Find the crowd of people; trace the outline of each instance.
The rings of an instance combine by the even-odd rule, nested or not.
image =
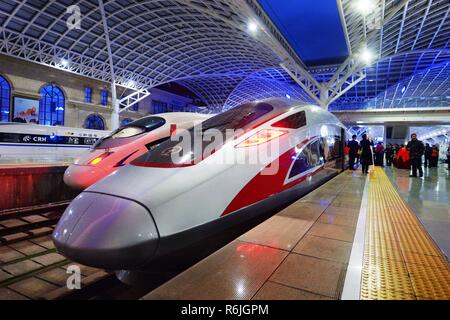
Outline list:
[[[371,165],[380,166],[394,166],[397,168],[411,170],[411,177],[423,177],[423,165],[427,168],[431,168],[438,167],[439,159],[439,145],[430,146],[428,143],[424,146],[423,142],[417,139],[417,135],[414,133],[407,145],[389,144],[385,147],[382,142],[378,142],[376,145],[364,134],[361,141],[357,141],[357,137],[355,134],[346,146],[346,153],[348,156],[350,170],[356,170],[361,163],[363,174],[367,174]],[[447,156],[448,170],[450,170],[450,144],[447,151]],[[423,164],[423,157],[425,161]]]

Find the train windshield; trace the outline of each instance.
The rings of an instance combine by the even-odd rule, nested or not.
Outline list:
[[[128,143],[132,141],[137,137],[145,133],[147,133],[157,129],[163,126],[166,122],[164,118],[152,116],[140,119],[130,123],[116,130],[110,135],[100,140],[94,145],[93,149],[105,149],[114,148]]]
[[[213,117],[194,127],[180,136],[179,140],[173,139],[166,141],[148,153],[135,160],[132,164],[140,166],[180,166],[193,165],[199,162],[222,147],[225,143],[240,136],[245,133],[261,125],[271,119],[285,112],[290,108],[284,107],[275,107],[268,103],[263,102],[246,104],[232,109]],[[219,134],[220,139],[216,139]]]

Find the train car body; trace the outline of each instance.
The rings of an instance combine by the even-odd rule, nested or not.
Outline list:
[[[67,185],[75,189],[84,189],[88,187],[136,159],[149,151],[168,138],[178,130],[188,129],[212,116],[194,113],[180,113],[169,113],[147,116],[124,126],[98,141],[90,150],[85,152],[79,157],[75,161],[73,165],[69,166],[64,175],[64,180]]]
[[[54,126],[46,126],[34,124],[8,123],[2,123],[0,126],[0,161],[16,163],[19,162],[71,162],[82,153],[89,149],[101,138],[109,134],[109,131],[92,130],[79,128],[74,128]]]
[[[345,139],[345,127],[330,113],[318,107],[293,102],[289,100],[270,99],[240,106],[218,115],[204,122],[201,128],[189,129],[188,136],[199,134],[203,138],[198,151],[187,151],[185,143],[172,139],[165,142],[120,170],[89,188],[73,201],[61,219],[53,235],[53,239],[59,252],[70,259],[91,266],[113,270],[149,270],[155,262],[203,241],[233,226],[241,224],[283,204],[294,201],[343,170],[343,143]],[[226,137],[212,146],[211,137],[205,137],[210,129]],[[251,159],[262,150],[266,154],[256,161]],[[228,136],[224,132],[236,132]]]

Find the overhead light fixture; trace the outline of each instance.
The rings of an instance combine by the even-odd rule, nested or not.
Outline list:
[[[135,81],[131,80],[129,80],[127,84],[128,87],[130,87],[134,88],[136,84]]]
[[[406,91],[407,87],[405,86],[403,86],[401,90],[401,92],[403,95]]]
[[[366,65],[371,65],[374,61],[376,57],[375,55],[369,48],[365,47],[359,52],[359,53],[358,57],[361,62]]]
[[[258,24],[256,22],[252,21],[251,20],[248,24],[247,28],[248,30],[249,31],[254,34],[255,33],[258,31]]]
[[[289,99],[291,99],[291,96],[288,94],[286,94],[286,98]]]
[[[356,9],[356,10],[365,16],[369,14],[375,10],[376,6],[375,1],[373,0],[359,0],[355,3]]]
[[[69,61],[66,59],[61,59],[60,64],[62,65],[60,66],[67,67],[69,66]]]

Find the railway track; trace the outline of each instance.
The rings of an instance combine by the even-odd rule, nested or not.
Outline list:
[[[65,201],[44,205],[0,211],[0,300],[5,299],[56,300],[71,297],[76,297],[73,290],[68,289],[67,280],[71,274],[67,273],[67,268],[75,264],[57,253],[51,238],[51,233],[70,201]],[[103,287],[108,279],[112,279],[113,275],[100,270],[84,266],[77,265],[81,271],[80,278],[83,290],[77,290],[78,296],[82,298],[95,293],[93,289]]]
[[[51,234],[56,224],[71,201],[67,201],[34,207],[0,211],[0,300],[6,300],[10,299],[17,300],[78,300],[101,299],[138,299],[151,290],[154,286],[139,288],[128,286],[118,281],[114,274],[97,269],[73,263],[57,253],[51,238]],[[70,290],[67,285],[67,281],[72,274],[67,272],[68,267],[77,266],[80,271],[81,289]]]
[[[25,240],[43,236],[50,234],[64,211],[71,201],[65,201],[56,203],[17,209],[13,209],[0,211],[0,244],[7,245]]]

